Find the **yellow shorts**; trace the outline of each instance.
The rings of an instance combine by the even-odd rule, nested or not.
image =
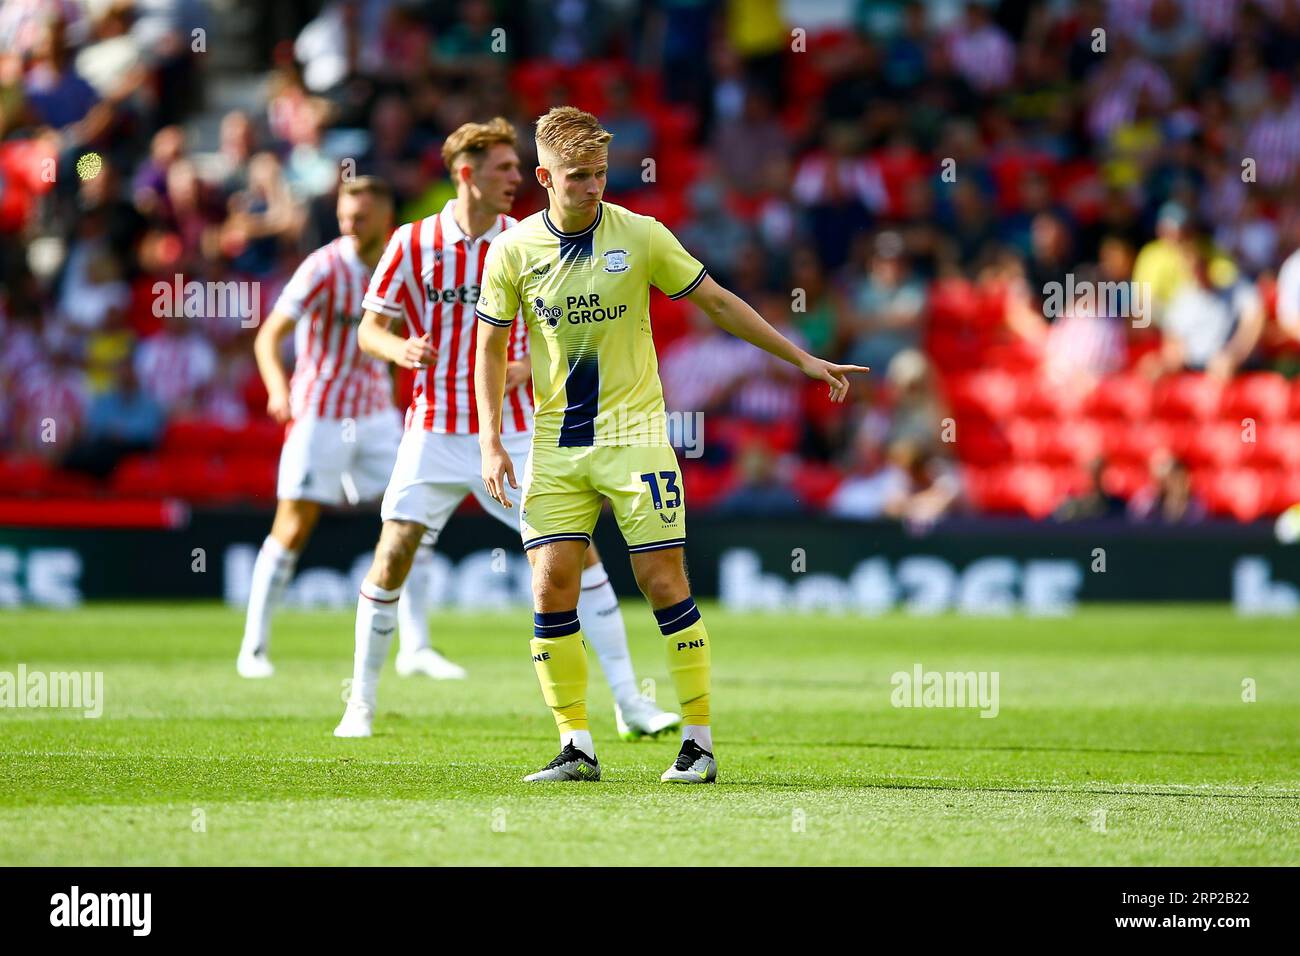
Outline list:
[[[619,527],[631,552],[657,550],[685,544],[685,505],[681,473],[671,446],[602,446],[568,447],[540,446],[535,442],[524,470],[521,527],[524,550],[555,540],[590,540],[604,499],[609,498]]]

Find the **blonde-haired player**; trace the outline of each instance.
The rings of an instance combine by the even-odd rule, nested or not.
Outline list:
[[[373,562],[361,588],[356,623],[356,657],[351,697],[336,735],[368,736],[371,731],[379,675],[395,620],[393,606],[412,566],[432,558],[430,545],[467,494],[473,493],[488,512],[517,530],[517,513],[488,496],[481,485],[478,409],[472,392],[479,325],[474,316],[484,261],[492,244],[515,223],[508,215],[521,179],[514,127],[500,116],[487,123],[464,123],[443,145],[443,159],[456,187],[456,195],[439,214],[400,227],[391,239],[367,292],[358,341],[365,352],[417,371],[406,429],[381,509],[383,524]],[[680,716],[662,711],[638,693],[617,598],[594,548],[588,548],[580,575],[582,596],[577,605],[615,697],[617,726],[624,737],[652,736],[679,724]],[[493,422],[494,436],[519,454],[528,448],[533,418],[528,343],[521,318],[512,315],[506,330],[502,386],[506,411]],[[393,321],[405,322],[406,337],[389,331]]]
[[[535,614],[532,656],[544,696],[560,729],[560,755],[526,780],[596,780],[600,774],[586,711],[587,669],[577,608],[582,560],[604,498],[609,500],[629,550],[635,575],[659,622],[683,716],[682,743],[677,758],[661,777],[665,782],[706,783],[717,779],[710,725],[711,644],[690,592],[683,561],[685,536],[684,491],[676,457],[667,439],[662,395],[648,309],[650,285],[675,298],[688,297],[721,328],[768,351],[829,385],[833,401],[842,401],[850,387],[846,375],[868,369],[816,359],[783,337],[742,300],[719,286],[661,223],[604,201],[610,135],[589,112],[557,106],[537,123],[538,181],[548,192],[548,208],[523,220],[494,243],[487,258],[477,313],[482,324],[476,377],[484,487],[505,507],[513,502],[519,453],[497,435],[507,377],[507,351],[518,308],[523,307],[531,342],[536,418],[533,442],[523,474],[522,538],[532,566]]]

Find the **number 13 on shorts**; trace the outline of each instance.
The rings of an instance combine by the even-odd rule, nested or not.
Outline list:
[[[647,483],[655,511],[659,511],[665,508],[674,509],[680,506],[682,497],[677,473],[673,471],[647,472],[640,475],[641,482]],[[664,492],[661,493],[660,486],[662,480]],[[668,499],[663,498],[666,492]]]

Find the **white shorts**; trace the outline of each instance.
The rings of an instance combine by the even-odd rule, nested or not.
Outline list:
[[[422,525],[430,532],[422,539],[425,544],[434,543],[451,515],[468,494],[473,494],[487,513],[518,533],[522,491],[506,483],[506,492],[514,507],[507,509],[489,496],[483,484],[479,440],[477,434],[442,434],[412,428],[404,434],[381,507],[381,520],[408,520]],[[503,434],[502,442],[512,461],[517,479],[521,481],[531,448],[532,432]]]
[[[370,500],[379,497],[387,485],[401,440],[402,426],[400,414],[396,408],[357,419],[326,419],[310,416],[293,420],[280,455],[277,496],[281,500],[307,500],[332,505]]]

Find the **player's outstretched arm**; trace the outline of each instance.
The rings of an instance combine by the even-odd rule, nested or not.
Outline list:
[[[278,423],[283,424],[289,421],[291,414],[289,381],[280,359],[279,351],[282,341],[294,327],[294,319],[283,312],[273,311],[259,329],[254,342],[254,353],[259,372],[268,394],[267,413]]]
[[[366,354],[408,369],[419,369],[434,363],[438,352],[431,344],[431,336],[427,332],[419,337],[404,338],[390,331],[390,320],[385,316],[372,310],[366,310],[357,330],[358,347]]]
[[[754,309],[733,293],[722,287],[710,276],[706,276],[687,297],[722,329],[788,362],[810,377],[828,383],[832,401],[841,402],[848,393],[849,385],[848,374],[869,372],[869,367],[834,364],[811,355],[791,342],[764,320]]]
[[[507,364],[507,350],[511,328],[480,321],[477,337],[474,384],[479,417],[479,436],[483,481],[488,494],[508,509],[512,505],[505,491],[505,481],[509,480],[511,488],[519,488],[512,462],[501,441],[502,409],[506,384]]]

